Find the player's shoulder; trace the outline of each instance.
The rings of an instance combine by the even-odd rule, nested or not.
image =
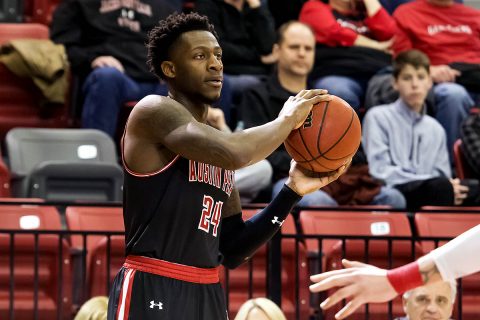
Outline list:
[[[184,109],[183,105],[173,99],[166,96],[156,95],[147,95],[139,101],[134,107],[131,114],[133,116],[139,116],[143,115],[146,116],[154,114],[160,114],[169,112],[180,108]]]

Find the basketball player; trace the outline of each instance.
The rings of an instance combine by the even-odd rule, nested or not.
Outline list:
[[[320,305],[323,309],[327,309],[344,299],[351,300],[335,315],[336,319],[344,319],[365,303],[376,303],[389,301],[398,295],[419,286],[441,281],[451,281],[458,278],[463,277],[480,270],[480,260],[478,253],[480,246],[480,224],[457,237],[443,246],[436,249],[412,263],[389,271],[358,262],[344,260],[343,264],[347,269],[332,271],[312,276],[311,280],[317,283],[310,286],[311,292],[320,292],[336,287],[341,288],[328,298]]]
[[[264,158],[279,146],[293,129],[302,125],[314,103],[331,100],[324,90],[304,90],[286,102],[277,119],[262,126],[235,133],[224,133],[205,124],[209,105],[219,98],[222,82],[222,53],[215,32],[206,17],[194,13],[172,15],[159,23],[149,34],[148,49],[149,64],[153,73],[166,81],[169,87],[169,96],[147,96],[136,105],[129,118],[123,138],[123,158],[125,171],[124,192],[124,217],[126,232],[126,262],[115,278],[109,301],[108,319],[160,320],[164,319],[213,320],[228,318],[225,302],[218,275],[220,263],[232,269],[245,261],[277,232],[289,212],[302,195],[325,185],[334,180],[345,170],[345,166],[327,176],[310,178],[292,162],[290,177],[280,194],[263,210],[248,221],[243,222],[238,192],[234,185],[234,170],[256,162]]]

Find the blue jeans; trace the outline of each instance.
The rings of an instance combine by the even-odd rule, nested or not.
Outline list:
[[[314,81],[314,88],[319,88],[328,90],[330,94],[336,95],[346,101],[353,108],[358,111],[362,105],[368,81],[365,81],[344,76],[332,76],[334,75],[320,78]]]
[[[388,205],[395,209],[402,209],[406,208],[406,201],[404,197],[400,191],[394,188],[390,187],[382,186],[380,192],[373,199],[370,205]],[[338,202],[328,194],[322,190],[318,190],[306,195],[299,201],[298,206],[338,206]],[[287,179],[288,178],[281,179],[274,184],[272,192],[272,198],[279,193]]]
[[[460,136],[460,128],[462,123],[467,117],[471,108],[473,107],[474,102],[464,87],[458,84],[446,82],[437,84],[433,87],[435,99],[435,117],[445,130],[447,139],[447,147],[450,158],[450,162],[453,162],[453,144]]]
[[[167,95],[167,86],[158,81],[148,82],[138,82],[113,67],[103,67],[94,69],[88,76],[83,86],[83,92],[85,96],[85,100],[82,113],[82,127],[89,128],[98,129],[114,137],[116,131],[119,112],[125,102],[139,100],[145,96],[151,94],[156,94]]]

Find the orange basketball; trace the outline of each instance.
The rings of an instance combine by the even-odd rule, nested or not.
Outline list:
[[[304,168],[317,172],[329,172],[337,169],[343,165],[356,153],[361,141],[361,125],[358,117],[355,111],[348,103],[339,97],[333,96],[333,100],[319,103],[313,106],[312,110],[303,125],[298,129],[293,130],[284,143],[287,151],[298,164]]]

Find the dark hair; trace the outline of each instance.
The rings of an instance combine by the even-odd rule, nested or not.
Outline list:
[[[397,79],[402,70],[408,65],[412,65],[415,69],[424,68],[429,74],[430,61],[427,55],[420,51],[415,49],[404,51],[397,55],[393,62],[393,74],[395,79]]]
[[[285,33],[291,25],[295,24],[299,24],[304,26],[308,28],[312,33],[313,36],[314,34],[314,33],[312,29],[309,25],[299,21],[295,20],[291,20],[289,21],[284,23],[278,28],[276,38],[276,43],[280,45],[285,39]]]
[[[174,13],[164,19],[159,21],[158,25],[153,28],[148,34],[147,47],[147,63],[150,69],[150,71],[160,78],[165,79],[165,76],[161,69],[161,63],[164,61],[169,59],[169,50],[171,46],[180,35],[186,32],[199,30],[211,32],[218,41],[218,37],[213,26],[208,20],[208,18],[197,13],[191,13],[187,14],[181,13]]]

